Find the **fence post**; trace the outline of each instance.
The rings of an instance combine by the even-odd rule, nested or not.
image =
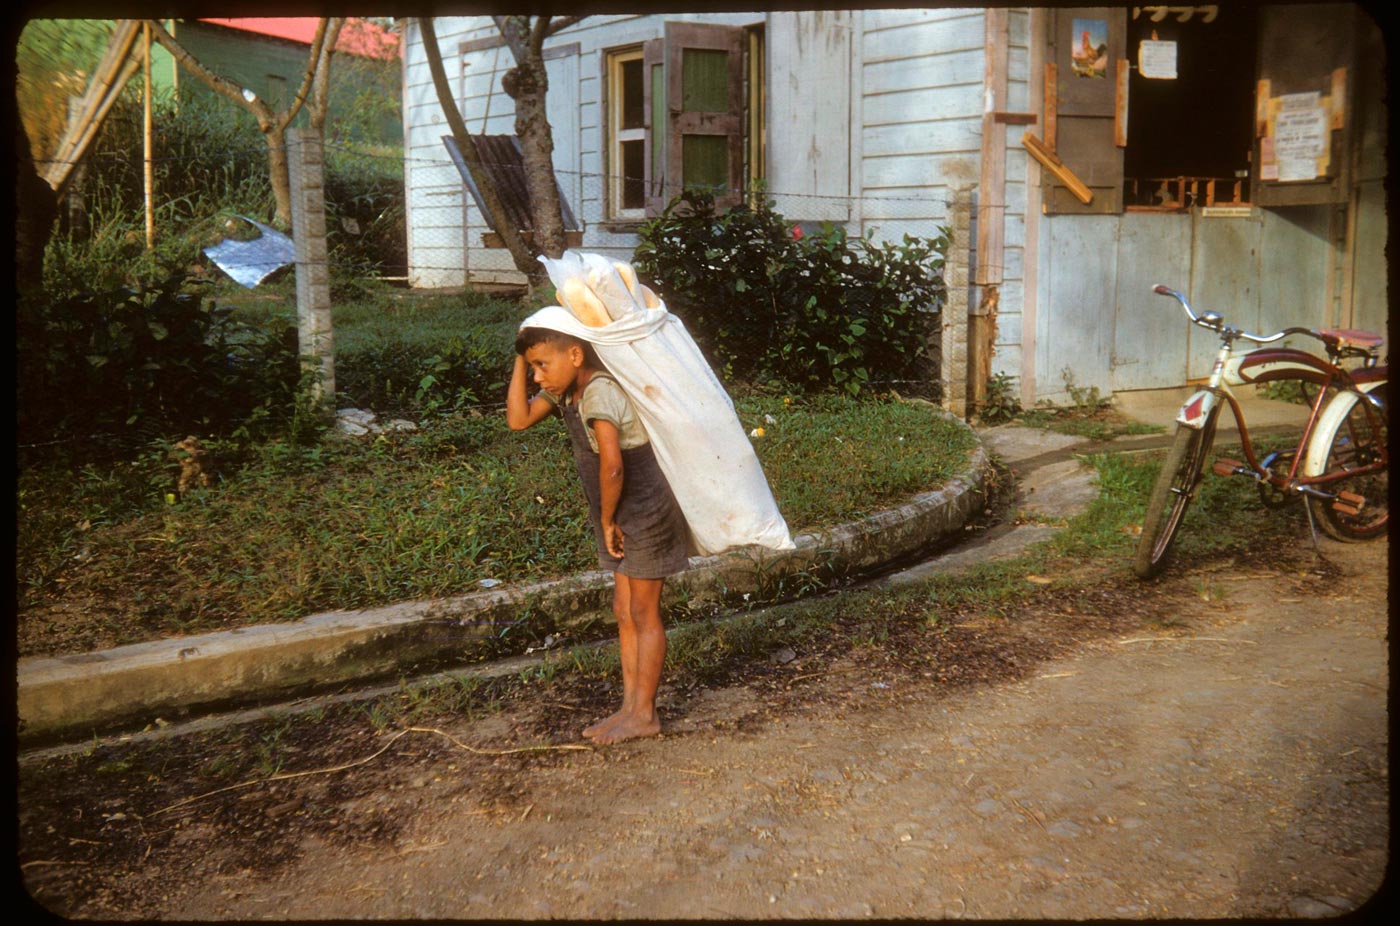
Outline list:
[[[326,236],[324,188],[324,154],[321,136],[312,129],[290,129],[287,134],[289,179],[291,188],[292,234],[294,244],[297,308],[300,354],[317,372],[312,394],[318,399],[333,398],[335,390],[328,251]]]
[[[959,184],[951,187],[950,219],[951,228],[948,252],[945,256],[944,273],[947,296],[941,319],[941,336],[939,373],[942,407],[958,417],[966,417],[968,410],[968,346],[970,262],[974,243],[971,238],[972,212],[972,185]]]

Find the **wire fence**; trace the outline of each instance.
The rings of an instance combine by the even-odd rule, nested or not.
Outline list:
[[[522,279],[494,232],[488,226],[463,174],[445,149],[442,156],[400,155],[333,143],[326,145],[328,185],[328,240],[326,268],[332,280],[379,278],[401,288],[406,299],[416,290],[437,294],[457,288],[507,291]],[[872,188],[859,197],[777,189],[734,191],[743,198],[762,197],[796,238],[820,235],[827,224],[842,227],[849,236],[882,245],[945,237],[953,220],[954,194],[943,186],[914,189]],[[632,261],[641,223],[649,217],[638,196],[642,180],[597,172],[557,171],[556,178],[572,221],[570,245]],[[925,325],[916,362],[900,368],[900,375],[875,372],[865,386],[937,399],[940,391],[940,305],[917,306],[910,320]],[[226,215],[191,212],[187,203],[162,202],[162,176],[186,162],[227,163],[232,156],[247,157],[247,150],[153,157],[156,239],[187,237],[191,227]],[[729,304],[709,309],[724,320],[705,329],[720,332],[732,341],[721,375],[741,378],[750,371],[746,364],[774,334],[773,320],[734,312]],[[214,299],[242,290],[201,250],[191,265],[213,283]],[[110,173],[113,162],[141,162],[139,152],[93,151],[85,168],[90,175]],[[18,445],[30,450],[84,440],[130,440],[133,435],[109,433],[36,440]],[[952,241],[941,258],[970,269],[974,256],[965,235]],[[329,182],[338,171],[345,178],[359,173],[393,178],[398,184]],[[878,370],[895,368],[874,344],[872,366]],[[285,308],[288,317],[295,318],[294,296],[285,284],[275,291],[291,301]],[[736,276],[733,267],[717,263],[707,268],[719,277]],[[519,168],[518,162],[490,164],[498,176]],[[271,221],[271,195],[261,197],[266,214],[249,217]],[[473,406],[483,412],[499,410],[500,401],[485,401]],[[219,204],[210,194],[201,201],[206,210]],[[709,339],[702,346],[712,353],[716,345]],[[948,281],[971,278],[948,273]],[[1001,207],[984,205],[977,213]]]

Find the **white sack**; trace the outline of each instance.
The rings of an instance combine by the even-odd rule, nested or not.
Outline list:
[[[779,551],[795,548],[785,521],[779,512],[756,455],[728,396],[679,318],[660,306],[645,308],[639,288],[634,293],[605,257],[567,252],[562,262],[542,258],[556,287],[572,274],[584,274],[615,320],[598,328],[583,324],[566,307],[548,306],[531,315],[520,326],[557,330],[589,342],[633,404],[690,529],[692,553],[708,555],[751,543]]]

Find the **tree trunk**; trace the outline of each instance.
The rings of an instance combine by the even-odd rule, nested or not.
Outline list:
[[[515,102],[515,130],[521,144],[526,183],[529,194],[535,246],[549,257],[558,258],[567,246],[556,177],[552,160],[553,145],[552,131],[547,114],[548,77],[542,47],[550,17],[542,17],[530,31],[526,42],[518,41],[524,17],[509,17],[505,28],[515,30],[515,37],[507,36],[509,44],[517,58],[517,65],[503,76],[502,87]]]
[[[268,152],[269,168],[269,176],[276,204],[276,224],[283,228],[290,229],[292,224],[291,195],[286,134],[286,128],[276,123],[264,130]]]
[[[510,254],[517,269],[527,277],[532,288],[542,284],[546,278],[545,270],[508,216],[496,190],[482,165],[475,143],[468,132],[447,80],[434,27],[431,18],[424,17],[417,20],[424,49],[439,102],[458,148],[480,194],[488,222],[500,236]]]

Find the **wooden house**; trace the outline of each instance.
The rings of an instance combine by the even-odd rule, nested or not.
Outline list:
[[[1179,386],[1206,373],[1211,353],[1172,302],[1149,293],[1152,283],[1164,282],[1250,331],[1300,325],[1383,328],[1386,323],[1384,43],[1376,23],[1352,4],[1314,5],[880,9],[587,16],[545,43],[556,173],[587,249],[630,258],[639,226],[680,184],[703,183],[738,189],[761,180],[780,213],[794,222],[841,222],[852,234],[891,240],[953,224],[959,202],[970,207],[968,228],[958,230],[948,265],[965,269],[966,290],[949,304],[978,316],[992,345],[989,370],[1018,378],[1022,402],[1065,399],[1069,385],[1109,392]],[[490,231],[444,146],[446,127],[413,21],[403,36],[410,277],[420,287],[518,281],[506,251],[488,245]],[[513,101],[500,89],[501,74],[515,62],[488,16],[434,20],[446,68],[470,133],[497,136],[513,132]]]

